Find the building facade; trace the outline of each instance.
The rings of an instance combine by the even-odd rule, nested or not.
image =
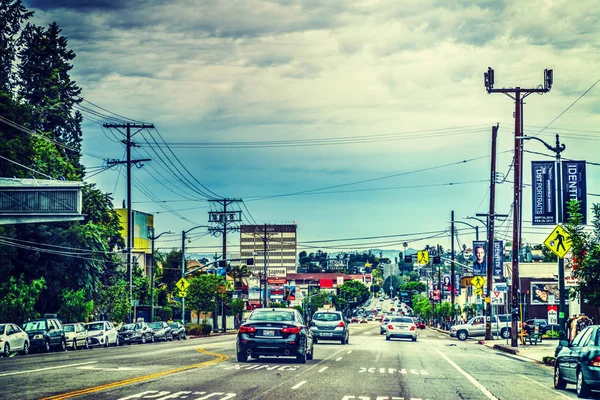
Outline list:
[[[148,269],[151,263],[151,236],[150,229],[154,227],[154,219],[153,215],[134,210],[132,210],[133,218],[133,238],[132,261],[137,261],[137,263],[146,276],[149,272]],[[119,217],[122,228],[121,234],[126,244],[127,241],[128,223],[128,216],[127,209],[120,208],[122,209],[115,209]],[[125,260],[126,256],[124,253],[123,257]]]
[[[263,273],[266,265],[267,277],[284,277],[288,274],[297,272],[297,225],[240,225],[240,248],[241,258],[254,258],[254,266],[249,267],[250,271],[258,275]],[[266,243],[266,255],[265,252],[265,241]]]

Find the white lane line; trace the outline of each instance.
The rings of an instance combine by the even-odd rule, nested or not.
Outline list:
[[[351,349],[350,351],[347,351],[347,354],[351,354],[352,353]]]
[[[451,360],[443,353],[436,349],[436,352],[441,356],[452,366],[464,376],[476,387],[488,398],[492,400],[499,400],[495,396],[488,391],[485,387],[469,374],[463,370],[455,363]]]
[[[343,357],[339,357],[334,361],[339,361],[343,359]]]
[[[319,370],[318,369],[318,373],[322,373],[323,372],[327,369],[329,368],[326,366],[324,367]]]
[[[549,387],[538,382],[530,378],[523,375],[519,375],[519,376],[532,382],[546,389],[550,390],[556,394],[557,394],[565,398],[569,399],[571,398],[555,390],[550,389]]]
[[[96,361],[92,361],[90,362],[89,362],[74,364],[60,366],[50,367],[32,370],[21,371],[11,372],[0,374],[0,377],[7,376],[32,373],[44,371],[58,369],[74,367],[84,365],[92,364],[96,363]]]
[[[300,382],[291,388],[292,390],[296,390],[297,389],[301,386],[307,382],[308,381],[302,381]]]

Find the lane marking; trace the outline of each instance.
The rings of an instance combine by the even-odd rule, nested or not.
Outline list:
[[[563,397],[564,398],[570,399],[571,398],[558,391],[552,389],[547,386],[540,383],[534,380],[523,375],[518,374],[520,375],[519,376],[536,384],[553,392]]]
[[[61,366],[58,366],[43,368],[32,370],[21,371],[11,372],[0,374],[0,377],[7,376],[32,373],[44,371],[58,369],[67,368],[85,365],[93,364],[97,362],[98,361],[92,361],[90,362],[80,363]]]
[[[334,361],[339,361],[343,359],[343,357],[339,357]]]
[[[495,396],[488,391],[485,387],[469,374],[463,370],[455,363],[451,360],[444,354],[435,348],[437,353],[441,356],[452,366],[464,376],[476,387],[488,398],[492,400],[499,400]]]
[[[291,388],[292,390],[296,390],[297,389],[301,386],[307,382],[308,381],[302,381],[300,382]]]
[[[347,350],[347,354],[351,354],[352,352],[352,350],[348,351]]]
[[[323,372],[327,369],[329,368],[326,366],[324,367],[319,370],[318,369],[318,373],[322,373]]]
[[[82,395],[99,392],[114,388],[128,385],[162,377],[173,374],[207,366],[228,360],[229,356],[223,354],[213,353],[203,349],[204,348],[195,348],[195,350],[200,353],[217,357],[215,359],[196,364],[152,374],[114,382],[103,385],[87,388],[71,392],[56,395],[45,398],[41,400],[60,400],[75,397]]]

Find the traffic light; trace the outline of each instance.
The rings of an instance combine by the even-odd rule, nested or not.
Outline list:
[[[254,258],[249,258],[247,259],[246,260],[246,265],[249,266],[253,266],[254,264]]]
[[[412,263],[412,256],[405,256],[404,258],[404,262],[406,263],[410,263],[408,264]]]
[[[437,265],[441,264],[441,257],[439,256],[434,256],[433,259],[433,263]]]

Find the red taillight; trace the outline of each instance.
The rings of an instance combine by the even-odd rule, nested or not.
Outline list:
[[[589,365],[592,366],[599,367],[600,365],[600,356],[595,356],[589,361]]]
[[[411,331],[414,331],[416,328],[415,324],[414,326],[413,324],[410,328]]]
[[[337,326],[338,327],[344,327],[345,325],[346,324],[342,321],[341,320]]]
[[[301,329],[298,327],[285,327],[281,329],[282,334],[283,333],[290,334],[299,334]]]
[[[393,330],[394,329],[393,325],[389,324],[391,325],[388,325],[388,329]]]
[[[240,333],[255,333],[257,329],[255,327],[251,326],[241,326],[239,330]]]

